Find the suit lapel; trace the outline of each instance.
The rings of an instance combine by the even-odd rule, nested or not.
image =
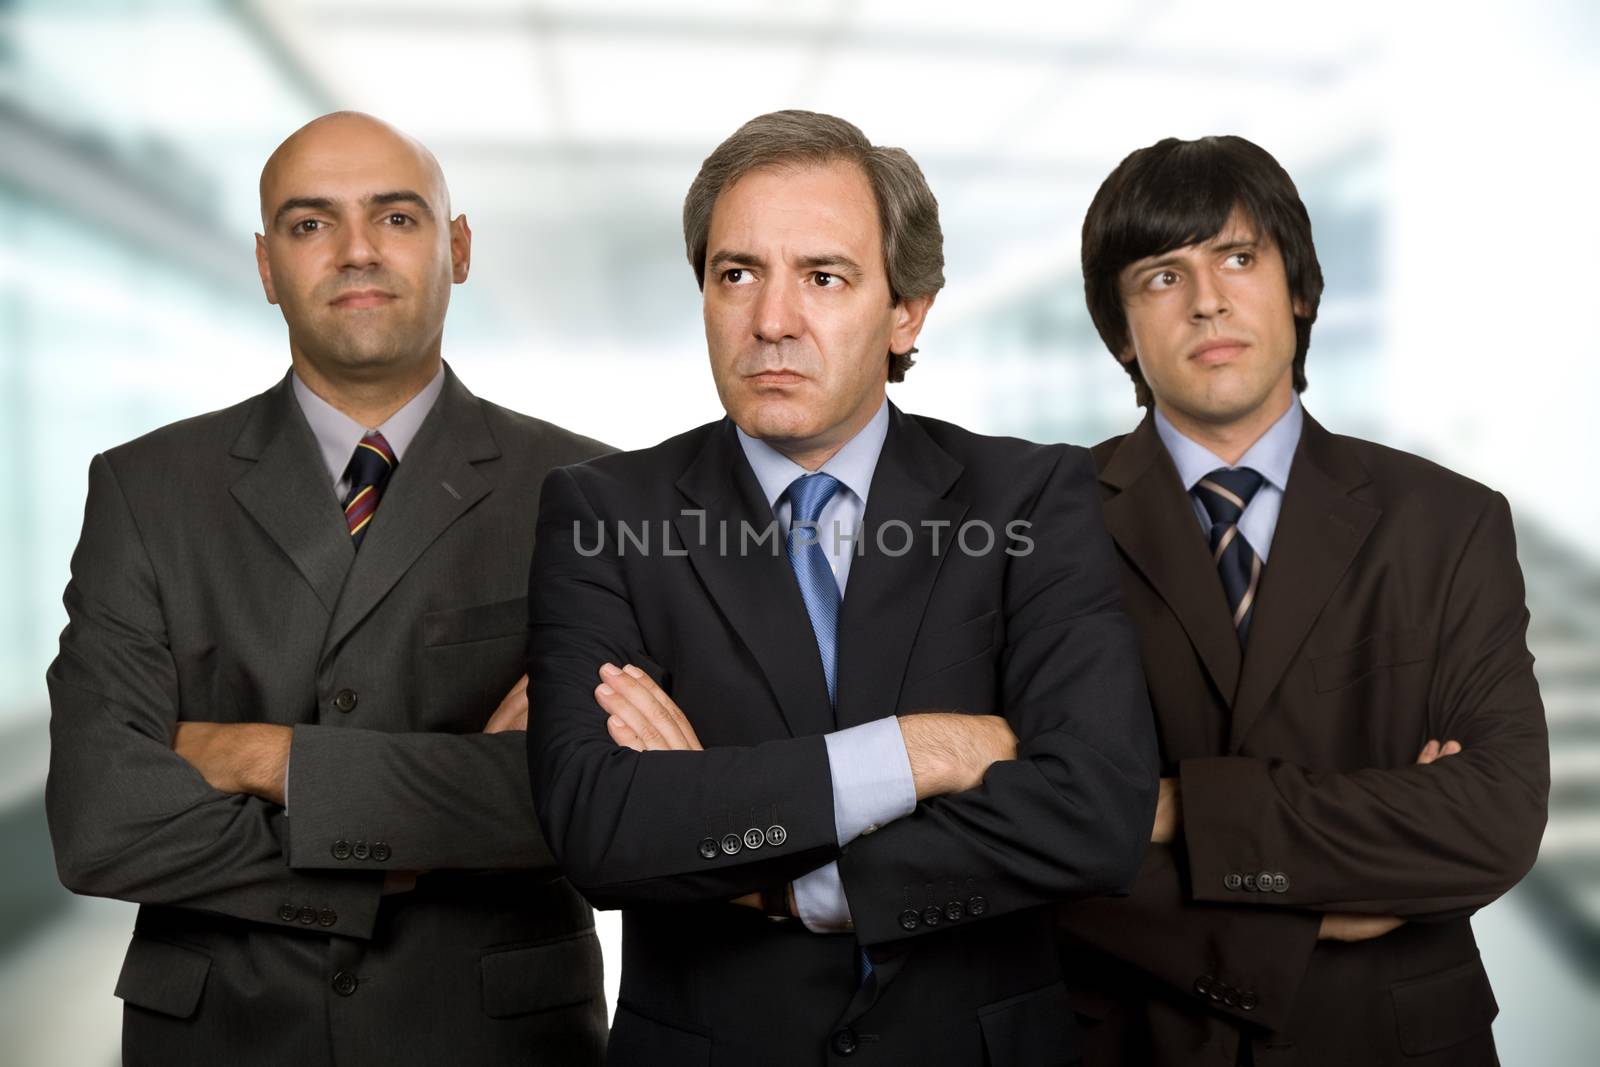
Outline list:
[[[501,455],[483,415],[480,403],[447,368],[444,389],[388,483],[338,600],[323,649],[324,659],[370,613],[424,551],[458,519],[491,491],[491,486],[473,465]]]
[[[964,468],[936,444],[916,421],[890,405],[890,427],[870,487],[856,555],[852,561],[839,623],[837,726],[844,728],[894,714],[914,642],[940,566],[955,544],[956,531],[970,504],[964,496],[948,493]]]
[[[1119,491],[1103,504],[1107,528],[1123,553],[1150,583],[1179,620],[1224,701],[1231,702],[1239,684],[1241,656],[1224,593],[1195,514],[1170,457],[1156,431],[1150,415],[1120,443],[1099,477],[1102,482]],[[1259,609],[1253,625],[1261,626]]]
[[[230,483],[231,494],[290,560],[331,614],[338,600],[340,590],[355,554],[345,522],[311,429],[293,396],[287,374],[280,384],[258,398],[229,453],[249,462]]]
[[[834,728],[822,664],[806,610],[779,535],[758,544],[755,539],[778,528],[771,509],[739,445],[731,419],[712,427],[704,446],[676,484],[693,508],[674,517],[674,525],[694,568],[717,607],[752,654],[769,683],[792,736],[823,734]]]
[[[1306,415],[1253,617],[1230,729],[1230,749],[1235,752],[1381,515],[1380,509],[1353,497],[1351,492],[1368,482],[1365,470],[1340,447],[1337,440]]]

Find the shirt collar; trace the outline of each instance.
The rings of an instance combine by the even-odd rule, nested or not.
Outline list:
[[[340,481],[359,442],[370,430],[318,396],[303,382],[297,373],[292,373],[291,378],[294,395],[312,431],[334,484]],[[405,453],[442,391],[444,383],[444,368],[443,364],[425,387],[376,429],[388,442],[398,460],[403,460]]]
[[[1288,409],[1240,458],[1236,464],[1230,464],[1182,433],[1156,408],[1154,416],[1157,432],[1172,458],[1185,489],[1191,491],[1199,480],[1218,468],[1248,467],[1260,473],[1266,481],[1281,492],[1286,491],[1288,477],[1303,425],[1303,411],[1298,396],[1293,395]]]
[[[865,504],[869,487],[887,435],[889,420],[886,398],[871,420],[819,469],[835,478]],[[770,506],[776,509],[778,500],[796,479],[810,473],[769,444],[751,436],[736,427],[740,443]]]

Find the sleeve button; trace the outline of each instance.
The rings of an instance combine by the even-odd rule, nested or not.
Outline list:
[[[898,920],[900,927],[907,931],[914,931],[921,925],[921,919],[919,915],[915,910],[908,908],[900,913]]]

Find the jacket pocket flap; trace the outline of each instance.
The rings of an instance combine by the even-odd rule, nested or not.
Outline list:
[[[1475,958],[1466,963],[1426,976],[1393,983],[1390,988],[1396,1014],[1399,1041],[1404,1053],[1418,1055],[1448,1047],[1489,1029],[1499,1010],[1480,959]]]
[[[1403,630],[1384,631],[1371,636],[1346,651],[1311,658],[1317,689],[1322,692],[1342,688],[1381,668],[1422,661],[1429,657],[1430,650],[1426,631],[1420,627]]]
[[[1064,984],[1058,983],[986,1006],[979,1011],[979,1020],[990,1061],[995,1067],[1063,1067],[1077,1062],[1081,1053],[1079,1034],[1073,1018],[1073,1007]]]
[[[189,1018],[196,1010],[211,967],[211,958],[200,951],[136,934],[132,939],[113,993],[127,1003],[181,1019]]]
[[[525,634],[528,623],[528,610],[526,596],[514,599],[476,606],[427,613],[423,618],[423,639],[426,646],[441,646]]]
[[[602,968],[601,947],[592,928],[578,935],[543,944],[507,949],[486,954],[480,961],[484,1012],[491,1017],[503,1018],[586,1002]]]

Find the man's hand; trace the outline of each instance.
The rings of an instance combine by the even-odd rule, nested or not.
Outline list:
[[[502,700],[484,727],[482,732],[488,734],[509,731],[526,731],[529,708],[527,693],[529,678],[525,673],[517,682]]]
[[[640,751],[699,751],[703,748],[686,716],[645,672],[631,664],[621,668],[607,662],[600,669],[601,684],[595,690],[596,701],[609,716],[607,723],[608,732],[616,743]]]
[[[1159,780],[1158,802],[1151,834],[1151,842],[1162,844],[1171,843],[1175,838],[1182,823],[1182,799],[1180,779],[1173,777],[1164,777]]]
[[[1339,913],[1324,914],[1318,935],[1319,939],[1352,942],[1364,941],[1383,936],[1404,924],[1405,920],[1392,916],[1375,916]],[[1461,752],[1463,747],[1455,740],[1448,740],[1441,744],[1437,739],[1430,739],[1420,751],[1415,763],[1422,766]]]
[[[198,722],[182,722],[177,725],[173,746],[177,754],[196,768],[213,788],[225,793],[254,795],[281,806],[284,802],[285,779],[292,734],[292,727],[263,723],[243,723],[225,724]]]
[[[1017,739],[1004,718],[991,715],[971,715],[943,712],[930,712],[901,716],[898,720],[913,775],[917,801],[978,787],[993,762],[1016,759]]]
[[[1323,915],[1318,935],[1319,940],[1331,940],[1347,942],[1358,942],[1380,937],[1403,925],[1406,920],[1392,916],[1375,916],[1341,913],[1328,913]]]

